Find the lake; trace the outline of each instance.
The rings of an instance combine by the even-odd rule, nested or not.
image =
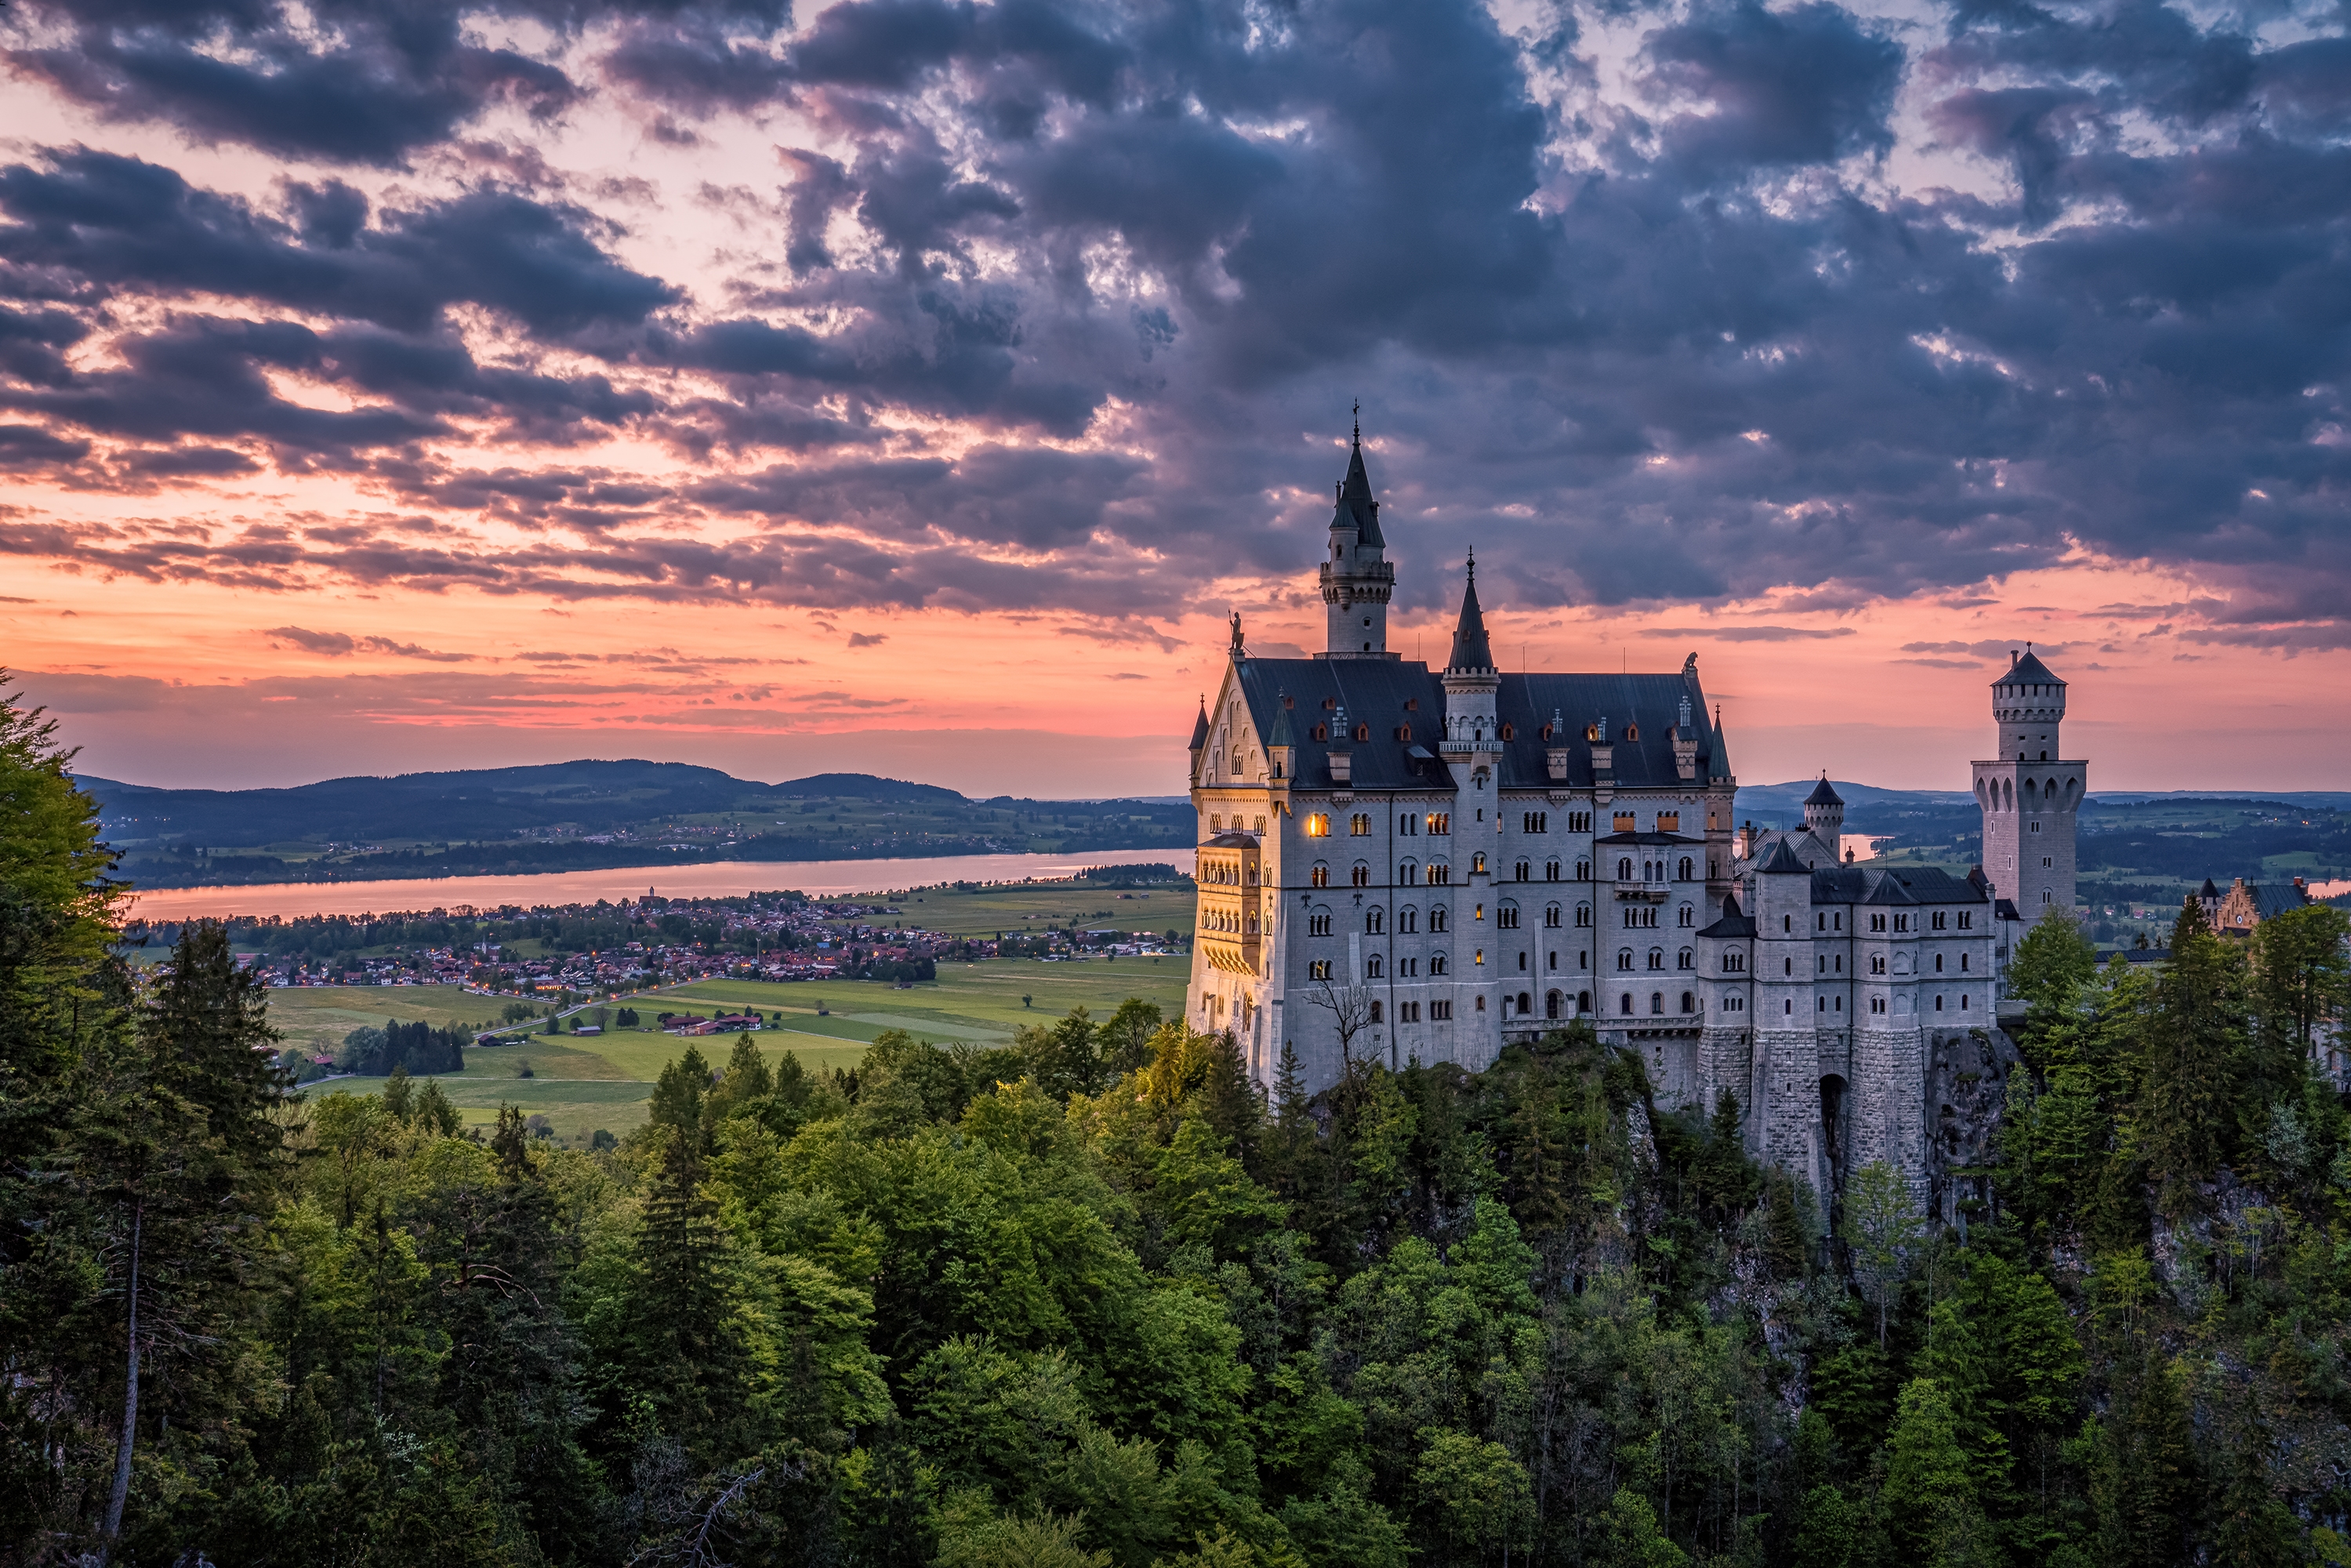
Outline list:
[[[821,898],[952,882],[1009,882],[1063,879],[1088,866],[1165,862],[1189,873],[1188,857],[1177,847],[1146,850],[801,862],[719,862],[684,867],[650,866],[588,872],[320,883],[298,883],[140,891],[130,915],[156,922],[245,915],[248,916],[382,914],[438,908],[556,905],[641,897],[650,891],[672,898],[737,896],[754,891],[796,890]]]

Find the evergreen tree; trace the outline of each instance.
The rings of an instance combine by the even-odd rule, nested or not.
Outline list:
[[[2227,1140],[2240,1081],[2242,1040],[2231,1006],[2239,988],[2238,956],[2206,924],[2199,901],[2185,900],[2172,936],[2171,956],[2158,983],[2153,1013],[2146,1021],[2148,1053],[2137,1124],[2149,1174],[2166,1207],[2176,1211],[2192,1203],[2199,1185],[2210,1179],[2228,1153]]]

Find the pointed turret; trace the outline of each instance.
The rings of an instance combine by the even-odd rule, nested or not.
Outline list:
[[[1733,778],[1734,774],[1728,756],[1727,735],[1722,719],[1720,707],[1718,704],[1711,737],[1708,772],[1710,779],[1726,780]]]
[[[1363,452],[1359,404],[1348,465],[1336,491],[1328,556],[1321,567],[1321,593],[1326,606],[1326,658],[1391,658],[1385,644],[1385,613],[1394,591],[1395,568],[1384,557],[1384,541]]]
[[[1200,704],[1189,744],[1189,749],[1196,755],[1207,747],[1209,735],[1209,727],[1205,709],[1205,695],[1200,698]]]
[[[1803,817],[1806,829],[1834,855],[1840,847],[1844,803],[1829,782],[1825,770],[1803,803]]]
[[[1494,669],[1492,653],[1475,584],[1474,552],[1468,561],[1468,579],[1447,671],[1489,672]]]

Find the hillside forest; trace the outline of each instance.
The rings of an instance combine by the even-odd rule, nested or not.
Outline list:
[[[379,1094],[293,1094],[273,1066],[267,996],[203,924],[143,977],[120,961],[110,858],[49,724],[0,711],[0,1555],[5,1564],[935,1564],[942,1568],[1400,1568],[1412,1564],[2129,1565],[2346,1562],[2346,1300],[2351,1275],[2351,1149],[2342,1102],[2307,1051],[2345,1000],[2342,916],[2314,908],[2232,946],[2182,911],[2168,967],[2103,967],[2071,925],[2044,923],[2026,942],[2017,977],[2029,1004],[1991,1193],[1963,1230],[1928,1227],[1893,1172],[1865,1166],[1831,1203],[1749,1160],[1735,1104],[1663,1114],[1636,1061],[1563,1030],[1480,1071],[1360,1064],[1327,1094],[1252,1089],[1233,1044],[1130,1007],[1103,1020],[1075,1013],[991,1051],[883,1037],[853,1073],[819,1075],[739,1041],[720,1060],[685,1049],[661,1075],[648,1124],[611,1150],[550,1149],[511,1110],[478,1134],[402,1076]]]

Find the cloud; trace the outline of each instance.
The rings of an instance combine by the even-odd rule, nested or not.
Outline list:
[[[2351,353],[2338,286],[2351,192],[2343,19],[2314,13],[2276,46],[2227,10],[1935,7],[1897,24],[1857,5],[1537,9],[1508,29],[1468,0],[1357,0],[1211,22],[1161,7],[843,0],[794,26],[780,4],[333,6],[39,3],[11,58],[23,90],[97,118],[89,146],[18,145],[0,172],[0,469],[45,496],[186,494],[173,527],[42,504],[5,520],[0,550],[88,573],[296,593],[329,583],[389,592],[1040,612],[1106,646],[1196,605],[1205,580],[1297,584],[1317,559],[1347,403],[1363,394],[1404,614],[1443,606],[1471,541],[1510,610],[1740,603],[1785,619],[1922,600],[1972,612],[2020,573],[2122,561],[2227,587],[2228,606],[2179,621],[2248,648],[2321,648],[2351,621]],[[191,144],[262,150],[285,171],[274,187],[212,154],[177,168],[158,129]],[[1735,642],[1837,636],[1851,629],[1702,625],[1661,634]],[[344,487],[340,516],[294,517],[280,480]],[[566,167],[586,146],[633,148],[625,172]]]
[[[1833,639],[1855,635],[1854,628],[1807,629],[1764,625],[1761,626],[1645,628],[1637,633],[1643,637],[1673,640],[1700,638],[1736,643],[1771,643]]]
[[[852,632],[847,641],[847,646],[852,650],[877,646],[888,641],[888,634],[876,634],[859,632]]]

